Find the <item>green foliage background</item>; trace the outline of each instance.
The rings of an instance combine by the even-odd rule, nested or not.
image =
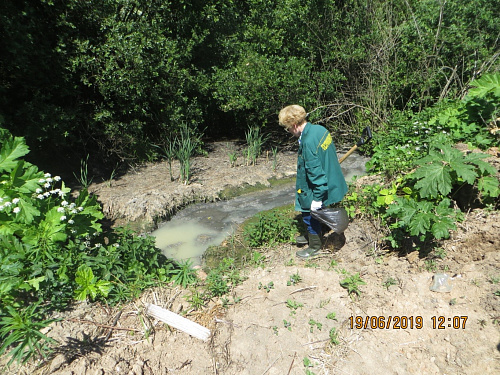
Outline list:
[[[422,110],[445,97],[459,98],[466,92],[469,83],[481,74],[498,70],[499,1],[463,0],[450,2],[430,0],[350,0],[342,1],[254,0],[242,2],[231,0],[178,0],[174,1],[112,0],[69,1],[59,0],[5,0],[0,5],[0,122],[15,135],[25,137],[34,157],[41,161],[49,148],[61,165],[72,165],[90,153],[91,160],[126,161],[142,161],[159,157],[153,145],[167,135],[175,135],[183,122],[199,134],[203,129],[208,136],[232,135],[242,137],[248,127],[276,125],[276,114],[283,105],[300,103],[313,112],[311,120],[323,123],[336,130],[337,141],[351,142],[361,126],[371,123],[373,128],[383,127],[394,109]]]

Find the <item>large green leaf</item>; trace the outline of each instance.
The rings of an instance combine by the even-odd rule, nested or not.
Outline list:
[[[451,184],[450,167],[443,163],[432,163],[420,167],[414,174],[420,180],[415,184],[415,188],[420,190],[420,195],[422,198],[435,197],[440,193],[445,196],[450,193],[452,187]]]
[[[448,217],[438,217],[438,221],[434,222],[431,228],[432,233],[436,239],[445,239],[449,237],[449,231],[452,230],[456,230],[456,226],[453,219],[452,219]]]
[[[486,74],[471,83],[474,88],[470,89],[468,95],[475,97],[481,97],[485,96],[488,92],[492,92],[495,96],[500,97],[500,73],[493,74]]]
[[[15,137],[5,141],[0,150],[0,172],[4,171],[9,172],[18,165],[18,159],[23,156],[29,153],[29,148],[25,143],[23,138],[19,137]]]

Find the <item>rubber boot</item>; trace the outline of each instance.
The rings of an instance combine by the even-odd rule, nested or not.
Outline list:
[[[296,245],[299,246],[307,245],[308,243],[308,241],[307,236],[303,236],[301,235],[295,238],[296,242]]]
[[[308,248],[296,252],[297,257],[305,259],[308,258],[312,257],[318,254],[321,250],[322,242],[321,244],[321,239],[320,235],[314,234],[309,234],[309,244]]]

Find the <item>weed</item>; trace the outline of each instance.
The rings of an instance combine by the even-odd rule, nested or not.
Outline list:
[[[255,218],[256,221],[250,222],[244,229],[243,235],[249,246],[256,248],[264,246],[269,246],[275,243],[291,242],[298,231],[297,225],[297,221],[291,216],[291,212],[278,209],[274,209],[258,214]]]
[[[18,311],[11,306],[5,306],[5,314],[2,318],[2,324],[0,330],[0,336],[3,342],[0,348],[0,354],[5,353],[6,349],[12,346],[13,348],[9,354],[11,358],[8,363],[8,367],[15,361],[25,363],[32,357],[37,354],[45,358],[49,353],[49,344],[57,343],[55,340],[44,335],[40,331],[56,320],[41,320],[37,310],[41,303],[36,303],[22,311]]]
[[[320,265],[312,260],[307,260],[305,264],[304,263],[304,267],[309,268],[316,268],[314,269],[320,268]]]
[[[276,171],[278,165],[277,158],[278,149],[277,147],[273,147],[272,149],[273,163],[273,171]]]
[[[184,289],[189,285],[195,284],[198,280],[196,272],[192,267],[193,263],[189,259],[185,261],[178,264],[179,268],[172,271],[173,275],[174,275],[172,279],[175,285],[181,285]]]
[[[265,259],[266,259],[265,255],[262,254],[256,251],[255,250],[252,254],[252,257],[250,263],[255,267],[259,267],[264,268]]]
[[[330,343],[334,345],[339,345],[340,343],[338,339],[338,333],[335,327],[332,327],[329,332],[329,335]]]
[[[329,264],[329,268],[332,269],[333,269],[338,266],[338,262],[334,259],[332,259]]]
[[[361,295],[361,291],[359,290],[359,286],[362,285],[366,285],[366,282],[362,280],[358,273],[357,273],[353,275],[350,274],[344,279],[340,281],[340,285],[344,288],[347,289],[349,295],[351,296],[355,295],[359,296]]]
[[[261,153],[262,147],[265,141],[265,137],[260,133],[260,129],[257,127],[250,127],[246,133],[245,133],[247,145],[246,152],[246,161],[247,165],[255,165],[257,158]]]
[[[299,274],[297,270],[297,273],[290,276],[289,280],[287,282],[287,286],[295,285],[301,282],[302,280],[301,276]]]
[[[449,302],[449,305],[452,306],[456,305],[457,301],[456,298],[452,298]]]
[[[492,284],[498,284],[500,281],[500,276],[496,275],[498,276],[490,276],[489,278],[489,282]]]
[[[293,266],[297,263],[295,263],[295,259],[294,258],[290,258],[286,263],[285,261],[285,266]]]
[[[291,328],[291,323],[286,320],[283,320],[283,322],[284,328],[288,329],[289,331],[293,330]]]
[[[273,333],[278,336],[278,327],[277,326],[273,326],[272,329],[273,329]]]
[[[296,310],[299,308],[301,308],[304,306],[303,304],[293,300],[289,299],[286,302],[286,306],[290,309],[291,309],[290,315],[292,315],[296,314]]]
[[[259,284],[258,288],[259,290],[263,289],[266,290],[267,293],[269,293],[271,289],[274,289],[274,284],[271,280],[267,285],[263,285],[260,281]]]
[[[176,141],[176,147],[175,154],[180,164],[180,181],[186,185],[189,181],[190,176],[191,158],[195,151],[201,143],[201,135],[195,135],[195,131],[189,128],[187,124],[183,123],[180,128],[180,137]]]
[[[493,294],[498,297],[500,297],[500,290],[498,290],[493,293]]]
[[[313,332],[314,327],[316,327],[320,332],[322,328],[322,323],[316,321],[312,319],[309,320],[310,329],[310,333],[314,333]]]
[[[229,153],[230,165],[232,167],[234,167],[238,157],[236,150],[235,152]]]
[[[329,304],[331,300],[329,297],[328,299],[322,300],[321,299],[319,307],[322,308]]]
[[[388,290],[390,286],[395,285],[399,284],[398,283],[397,279],[391,278],[393,277],[388,277],[383,283],[382,285]]]
[[[447,255],[446,251],[442,248],[441,247],[434,249],[433,254],[434,257],[441,259],[445,259],[445,258]]]
[[[82,187],[83,189],[87,189],[89,187],[93,180],[93,178],[89,178],[88,171],[88,162],[89,156],[87,153],[86,159],[81,159],[80,176],[77,176],[74,172],[73,174]]]
[[[309,367],[314,367],[314,365],[308,357],[304,357],[303,359],[303,363],[304,367],[308,368]]]
[[[428,272],[435,272],[437,269],[437,265],[435,259],[428,259],[423,263],[425,264],[424,267]]]
[[[332,313],[327,314],[326,318],[328,319],[337,321],[336,314],[335,312],[330,312]]]
[[[243,281],[243,277],[239,273],[239,272],[234,266],[234,258],[224,258],[221,262],[216,269],[212,269],[209,273],[206,280],[206,286],[210,294],[214,296],[221,296],[229,292],[230,288],[237,285]]]
[[[480,319],[479,321],[478,319],[478,324],[479,324],[481,328],[483,328],[487,325],[487,321],[484,319]]]
[[[185,296],[186,301],[190,303],[190,306],[196,310],[198,310],[204,306],[205,302],[203,294],[198,291],[199,290],[194,290],[189,296]]]

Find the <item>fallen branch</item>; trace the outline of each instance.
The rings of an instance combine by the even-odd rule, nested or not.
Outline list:
[[[294,291],[289,294],[291,295],[295,293],[304,291],[314,289],[318,287],[316,286],[308,286],[310,287],[301,288]]]

